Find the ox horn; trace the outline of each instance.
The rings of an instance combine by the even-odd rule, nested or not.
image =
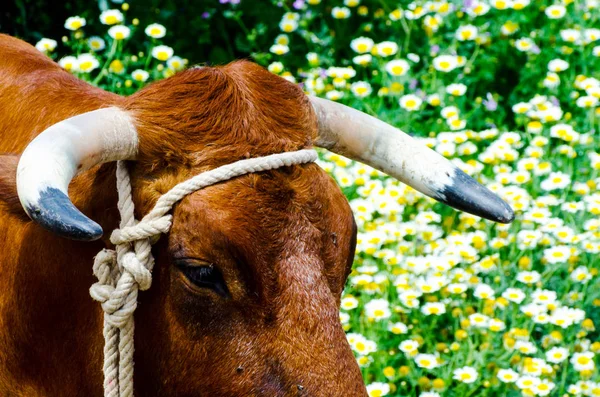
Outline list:
[[[315,145],[369,165],[403,182],[428,196],[457,209],[500,223],[510,223],[514,218],[514,213],[510,206],[496,195],[470,177],[445,158],[400,130],[369,115],[338,103],[309,95],[317,116],[319,125],[319,134]]]
[[[20,201],[28,216],[45,228],[64,237],[85,241],[95,240],[101,237],[103,232],[99,225],[81,213],[73,204],[68,196],[68,185],[76,174],[99,164],[120,160],[134,160],[137,154],[138,138],[131,116],[119,108],[112,107],[97,110],[78,115],[54,124],[39,135],[27,146],[20,159],[17,170],[17,190]]]

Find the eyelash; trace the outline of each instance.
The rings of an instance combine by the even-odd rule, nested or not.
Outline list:
[[[229,292],[222,274],[217,267],[212,264],[192,259],[179,259],[174,262],[177,267],[193,285],[199,288],[204,288],[211,289],[223,297],[229,297]]]

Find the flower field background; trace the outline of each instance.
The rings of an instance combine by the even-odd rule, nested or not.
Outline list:
[[[32,43],[78,77],[111,91],[128,95],[146,84],[196,64],[219,63],[241,56],[250,57],[272,72],[301,85],[306,92],[336,100],[376,116],[416,136],[509,202],[518,215],[512,225],[498,225],[445,207],[372,169],[324,151],[319,162],[337,181],[348,198],[359,228],[355,264],[342,299],[340,318],[364,376],[369,396],[600,396],[599,356],[600,296],[600,142],[600,2],[596,0],[559,1],[511,0],[400,2],[365,0],[297,0],[293,2],[259,2],[247,0],[204,1],[205,10],[193,17],[196,36],[189,39],[181,56],[170,26],[180,31],[167,12],[140,19],[135,14],[148,15],[142,4],[103,4],[104,10],[86,8],[64,22],[64,37],[43,38]],[[220,26],[228,26],[228,50],[190,52],[190,42],[207,47]]]

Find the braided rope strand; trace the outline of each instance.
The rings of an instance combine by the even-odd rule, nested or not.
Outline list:
[[[125,161],[117,161],[117,172],[118,206],[121,218],[119,228],[112,232],[110,240],[115,246],[115,250],[102,249],[94,259],[93,273],[99,280],[90,287],[90,296],[100,303],[104,313],[103,335],[105,340],[104,351],[104,397],[133,397],[134,341],[134,322],[133,315],[137,305],[138,290],[145,290],[151,287],[154,259],[151,250],[152,241],[161,234],[169,232],[172,222],[172,216],[168,214],[176,203],[189,194],[208,186],[246,174],[274,169],[285,166],[314,162],[317,158],[317,153],[313,150],[307,149],[242,160],[207,171],[177,185],[159,198],[151,211],[138,222],[135,216],[130,177]]]

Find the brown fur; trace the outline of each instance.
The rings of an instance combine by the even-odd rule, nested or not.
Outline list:
[[[339,299],[353,257],[355,228],[347,202],[335,184],[317,165],[310,164],[244,176],[192,193],[174,208],[174,227],[153,247],[156,260],[152,289],[141,294],[136,316],[135,388],[139,396],[343,396],[366,395],[361,376],[338,320]],[[14,178],[18,156],[35,136],[51,125],[79,113],[116,105],[134,113],[140,138],[140,159],[130,165],[138,217],[147,212],[162,193],[181,181],[204,170],[241,159],[309,147],[316,134],[316,121],[307,99],[299,88],[249,62],[236,62],[223,67],[188,70],[147,87],[126,99],[94,88],[67,73],[28,44],[0,34],[0,155],[0,196],[0,370],[0,395],[26,396],[102,395],[102,315],[99,305],[90,299],[87,288],[95,281],[91,273],[92,258],[107,242],[82,243],[60,239],[27,220],[19,206]],[[83,212],[102,225],[107,236],[118,222],[113,164],[102,165],[75,178],[70,187],[70,197]],[[173,264],[173,257],[194,258],[215,264],[223,274],[231,295],[225,299],[211,290],[193,286]]]

